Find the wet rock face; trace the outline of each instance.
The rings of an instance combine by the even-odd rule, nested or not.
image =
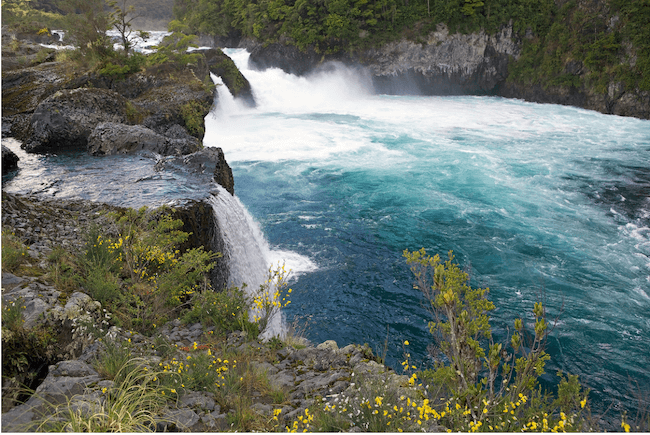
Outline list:
[[[370,71],[376,91],[380,93],[397,94],[447,95],[460,94],[491,94],[496,92],[507,76],[507,67],[509,56],[519,57],[520,44],[513,37],[511,26],[494,35],[489,35],[483,32],[465,35],[461,34],[449,34],[447,27],[441,24],[435,32],[431,33],[424,45],[404,39],[386,44],[379,48],[365,50],[355,55],[343,53],[323,56],[310,48],[303,52],[293,45],[274,43],[267,46],[257,45],[251,49],[250,62],[251,66],[258,69],[278,67],[289,73],[303,75],[309,73],[326,61],[340,61],[346,64],[362,63]]]
[[[234,178],[231,169],[226,160],[222,149],[217,147],[209,147],[188,155],[172,157],[160,160],[156,165],[156,170],[161,170],[168,167],[176,167],[188,169],[196,174],[212,174],[214,181],[222,186],[232,195],[234,195]]]
[[[606,94],[600,94],[586,90],[573,87],[569,88],[551,87],[545,88],[539,85],[526,85],[519,83],[512,83],[508,82],[501,88],[499,95],[509,98],[521,98],[531,102],[557,104],[575,106],[597,111],[601,113],[635,117],[643,119],[650,119],[650,92],[636,89],[626,89],[622,83],[611,83]]]
[[[182,220],[184,224],[182,230],[190,234],[188,241],[180,249],[190,249],[194,247],[202,246],[215,252],[219,252],[223,253],[225,249],[223,238],[215,216],[212,207],[204,201],[189,201],[181,207],[176,207],[173,212],[173,218]],[[227,287],[229,274],[229,267],[225,256],[215,260],[215,266],[210,272],[210,281],[213,289],[219,291]]]

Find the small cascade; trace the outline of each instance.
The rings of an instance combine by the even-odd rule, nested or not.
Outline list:
[[[216,89],[218,101],[212,115],[218,118],[225,115],[231,115],[240,112],[243,107],[233,96],[228,88],[223,82],[222,78],[210,72],[210,76],[213,82],[217,87]]]
[[[229,285],[241,287],[246,283],[246,294],[250,297],[268,280],[268,272],[271,265],[273,256],[258,223],[252,217],[238,198],[229,194],[223,187],[217,185],[219,195],[211,196],[210,201],[219,225],[226,249],[225,255],[228,261],[229,269]],[[263,338],[270,338],[276,336],[284,337],[286,330],[281,313],[271,318],[266,329],[263,333]],[[267,291],[274,292],[274,288],[267,288]],[[253,319],[254,311],[248,314]]]

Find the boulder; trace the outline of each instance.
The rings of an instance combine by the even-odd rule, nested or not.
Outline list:
[[[112,122],[105,122],[97,125],[88,138],[87,148],[90,155],[106,155],[123,154],[146,150],[162,155],[182,155],[191,153],[199,150],[200,146],[199,140],[186,134],[183,138],[172,138],[161,135],[146,127],[139,125],[129,125]]]
[[[12,151],[8,148],[2,144],[2,156],[1,154],[2,162],[2,174],[4,175],[7,173],[18,169],[18,163],[19,159],[17,155]]]
[[[96,126],[102,122],[111,122],[122,123],[126,122],[126,99],[113,91],[102,89],[92,89],[81,88],[77,89],[59,91],[39,104],[31,118],[32,133],[22,148],[29,152],[55,152],[61,149],[85,149],[90,135]]]
[[[157,163],[156,167],[157,171],[167,167],[182,167],[198,174],[205,173],[212,173],[215,181],[226,189],[232,195],[234,195],[234,180],[231,169],[226,160],[222,149],[217,147],[209,147],[188,155],[164,159]]]

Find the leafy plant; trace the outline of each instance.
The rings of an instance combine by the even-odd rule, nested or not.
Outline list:
[[[1,249],[2,255],[2,270],[9,272],[15,272],[20,266],[20,265],[25,263],[27,259],[27,247],[16,237],[14,233],[7,230],[2,230],[2,245]]]
[[[149,431],[156,427],[157,416],[164,406],[168,399],[162,392],[159,386],[159,371],[145,370],[143,365],[144,361],[137,359],[133,359],[130,364],[125,364],[115,378],[122,379],[114,387],[102,389],[103,399],[101,403],[88,408],[71,406],[73,401],[66,403],[50,411],[49,415],[39,423],[37,431],[97,432],[136,432]]]
[[[205,114],[209,111],[209,107],[207,107],[200,101],[193,100],[181,105],[180,112],[185,125],[189,133],[197,137],[202,137],[205,132],[204,121]]]
[[[206,291],[195,296],[193,300],[192,309],[185,314],[184,318],[185,322],[189,323],[198,321],[207,326],[215,326],[214,332],[219,336],[225,336],[229,333],[238,330],[248,331],[249,335],[256,337],[259,333],[258,325],[249,321],[248,314],[249,306],[244,291],[238,288],[231,288],[220,292]]]
[[[279,264],[276,268],[271,267],[268,272],[267,279],[253,295],[251,305],[255,313],[253,319],[259,326],[260,331],[264,331],[273,317],[280,315],[280,310],[290,304],[289,296],[292,291],[288,286],[288,278],[291,271],[286,271],[284,263],[281,267]]]
[[[577,428],[581,413],[586,404],[588,391],[583,391],[575,375],[561,380],[557,399],[550,404],[548,396],[542,393],[537,381],[550,357],[544,350],[548,329],[544,305],[540,302],[535,303],[533,311],[534,324],[531,342],[525,342],[526,335],[523,319],[516,319],[508,345],[493,342],[488,312],[494,309],[494,304],[487,299],[488,289],[474,289],[466,283],[470,277],[453,262],[453,254],[443,263],[438,255],[431,257],[423,249],[414,252],[404,251],[404,255],[416,279],[415,287],[423,293],[434,319],[428,326],[437,343],[433,356],[437,360],[435,369],[425,375],[447,386],[451,397],[446,406],[446,423],[457,430],[475,431],[484,426],[505,431],[534,429],[553,430]]]
[[[131,349],[127,342],[121,343],[111,340],[104,341],[104,349],[101,353],[99,358],[94,362],[94,368],[104,377],[108,379],[113,380],[117,383],[121,383],[125,379],[120,379],[119,375],[124,376],[135,369],[133,362],[133,357],[131,353]]]

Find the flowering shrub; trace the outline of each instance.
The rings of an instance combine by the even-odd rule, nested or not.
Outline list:
[[[87,239],[85,254],[82,260],[83,271],[81,281],[92,296],[104,304],[108,303],[122,326],[145,331],[153,328],[154,324],[163,324],[169,313],[190,299],[192,295],[210,287],[205,274],[214,267],[214,261],[220,254],[205,251],[202,247],[181,251],[181,244],[187,241],[189,234],[181,230],[182,221],[171,217],[165,207],[150,211],[145,207],[138,210],[129,209],[119,214],[113,213],[109,215],[116,223],[117,229],[111,236],[95,228],[91,230]]]
[[[238,330],[246,331],[251,336],[256,337],[259,333],[258,325],[249,321],[248,313],[249,307],[246,297],[241,289],[235,288],[231,288],[220,292],[206,291],[195,296],[191,310],[185,314],[184,319],[186,323],[200,322],[208,326],[214,326],[215,335],[224,336],[231,332]]]
[[[488,289],[474,289],[467,285],[468,275],[455,264],[451,251],[447,261],[442,263],[438,255],[431,257],[423,249],[414,252],[404,251],[404,255],[416,278],[416,286],[426,298],[434,320],[428,325],[436,341],[438,352],[432,356],[437,360],[435,369],[423,372],[423,376],[445,386],[449,398],[441,408],[446,414],[439,419],[446,427],[464,431],[494,430],[503,431],[549,431],[583,430],[584,419],[582,413],[587,404],[588,390],[583,390],[576,376],[561,377],[556,400],[551,401],[551,396],[542,393],[537,380],[544,372],[545,363],[551,358],[544,350],[548,329],[543,302],[536,302],[532,311],[534,326],[531,334],[526,334],[522,319],[515,319],[514,331],[507,345],[493,342],[488,312],[494,309],[494,304],[487,299]],[[529,343],[523,343],[526,335],[533,337]]]
[[[290,304],[290,300],[288,298],[292,291],[288,286],[288,278],[291,270],[287,271],[283,263],[281,267],[279,264],[276,268],[270,267],[268,273],[268,277],[264,284],[260,286],[257,292],[253,295],[251,304],[254,311],[253,321],[258,323],[260,331],[264,332],[270,319],[279,314],[281,309]]]

